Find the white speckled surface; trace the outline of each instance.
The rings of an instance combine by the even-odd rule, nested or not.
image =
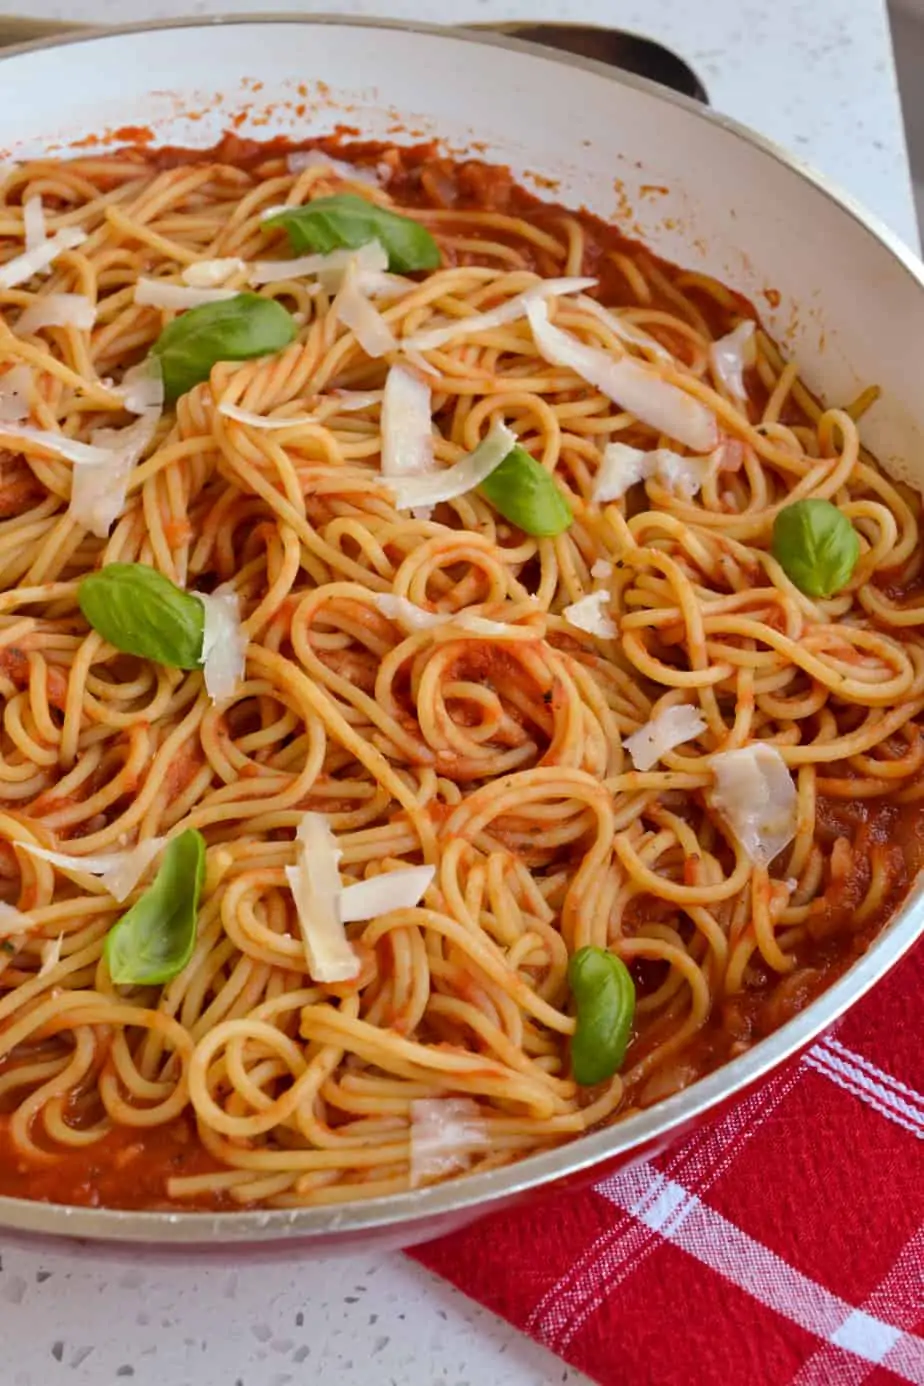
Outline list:
[[[4,1348],[3,1386],[120,1386],[295,1386],[319,1380],[327,1386],[573,1386],[584,1378],[401,1256],[298,1257],[288,1254],[165,1258],[79,1246],[40,1246],[0,1234],[0,1335]],[[668,44],[693,65],[707,85],[712,103],[788,146],[865,202],[911,244],[917,245],[917,229],[886,15],[883,0],[775,0],[772,5],[741,0],[636,0],[455,0],[456,20],[551,19],[607,23],[648,33]],[[0,11],[110,24],[185,14],[316,9],[437,20],[446,16],[443,0],[341,0],[315,6],[278,1],[262,7],[254,0],[78,0],[23,0]]]

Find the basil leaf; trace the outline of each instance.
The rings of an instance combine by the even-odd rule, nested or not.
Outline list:
[[[86,621],[110,644],[121,651],[150,659],[165,666],[189,670],[201,667],[205,616],[203,603],[194,595],[178,588],[169,579],[147,565],[114,563],[84,577],[78,589],[78,602]]]
[[[161,364],[166,400],[173,401],[209,376],[215,362],[243,360],[271,354],[287,346],[296,337],[297,327],[291,314],[275,300],[254,293],[239,293],[235,297],[201,305],[178,316],[164,329],[151,351]]]
[[[799,501],[781,510],[774,521],[771,551],[786,574],[799,590],[812,597],[827,598],[839,591],[849,582],[860,554],[859,536],[847,516],[826,499],[812,498]]]
[[[568,977],[576,1007],[576,1028],[570,1045],[573,1077],[579,1085],[588,1086],[604,1081],[617,1072],[623,1062],[630,1037],[636,1002],[635,987],[630,973],[620,958],[606,949],[586,945],[575,952],[569,962]]]
[[[205,841],[198,831],[189,829],[167,844],[154,882],[110,930],[105,941],[104,954],[112,981],[118,985],[151,985],[167,982],[177,975],[189,961],[196,941],[198,906],[205,875]]]
[[[339,194],[317,199],[301,207],[284,210],[262,223],[267,226],[282,226],[296,254],[311,251],[326,253],[338,248],[356,249],[376,239],[388,253],[388,270],[399,272],[439,268],[441,257],[437,243],[427,229],[415,221],[378,206],[355,194]]]
[[[481,492],[500,514],[526,533],[539,537],[552,537],[566,530],[572,522],[573,516],[570,506],[556,485],[550,473],[522,447],[517,444],[481,484]]]

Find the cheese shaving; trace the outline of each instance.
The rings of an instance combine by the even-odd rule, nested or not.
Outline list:
[[[460,337],[495,329],[525,317],[530,304],[540,302],[551,297],[578,293],[597,284],[596,279],[571,277],[544,280],[510,299],[494,309],[460,318],[436,327],[429,328],[403,339],[400,344],[403,351],[427,351],[436,349]]]
[[[196,593],[203,605],[205,614],[202,654],[206,689],[213,703],[222,702],[233,696],[244,677],[248,637],[241,623],[239,597],[236,592],[209,594]]]
[[[159,853],[166,841],[165,837],[156,837],[139,842],[134,848],[91,856],[75,856],[43,848],[35,844],[23,843],[16,844],[31,856],[44,860],[64,871],[98,876],[106,889],[117,901],[122,902],[130,895],[150,864]]]
[[[711,344],[709,351],[710,364],[716,377],[734,398],[744,400],[747,396],[744,381],[744,370],[756,363],[757,355],[755,335],[755,323],[749,319],[744,319],[730,333]]]
[[[616,359],[606,352],[583,343],[571,335],[553,326],[548,320],[547,305],[541,301],[531,301],[526,308],[536,346],[543,357],[553,365],[570,368],[574,373],[653,429],[677,439],[697,451],[706,451],[717,445],[718,433],[715,418],[707,408],[681,389],[665,381],[648,366],[644,366],[628,356]]]
[[[586,595],[577,602],[566,607],[563,612],[564,619],[571,625],[589,634],[602,638],[611,639],[617,635],[617,627],[606,609],[610,600],[610,593],[604,589]]]
[[[296,175],[310,168],[316,168],[331,172],[343,180],[378,186],[381,180],[377,169],[358,167],[330,156],[317,149],[305,151],[294,151],[288,155],[286,160],[288,171]]]
[[[242,408],[230,402],[222,402],[218,407],[218,413],[235,421],[260,430],[270,431],[314,424],[318,422],[317,418],[310,414],[267,417]]]
[[[495,422],[484,439],[472,452],[450,467],[427,475],[390,478],[387,485],[394,496],[396,508],[403,509],[431,506],[460,497],[477,488],[495,469],[517,444],[517,438],[503,423]]]
[[[757,865],[768,866],[795,837],[798,817],[798,795],[792,776],[778,748],[772,744],[756,742],[746,747],[716,754],[710,759],[716,781],[710,797],[714,808],[722,815],[745,854]]]
[[[348,270],[341,288],[334,301],[332,308],[333,317],[353,332],[359,344],[370,358],[378,358],[397,348],[398,344],[387,323],[362,290],[356,270]]]
[[[28,198],[23,205],[23,222],[25,247],[26,251],[33,251],[44,244],[47,238],[46,222],[41,196],[34,195]]]
[[[155,307],[167,311],[183,311],[206,304],[225,300],[238,296],[239,290],[227,288],[199,288],[143,277],[139,277],[135,284],[134,295],[134,302],[139,305]]]
[[[469,1168],[472,1154],[490,1149],[489,1129],[476,1102],[465,1098],[416,1099],[410,1103],[411,1124],[410,1131],[410,1185],[415,1188]]]
[[[78,228],[64,228],[40,244],[0,266],[0,290],[8,289],[24,283],[53,263],[59,255],[82,244],[87,238],[86,233]]]
[[[385,477],[420,476],[432,471],[434,466],[434,451],[431,422],[431,387],[415,373],[399,363],[391,366],[386,380],[381,413],[381,432],[382,436],[381,471]]]
[[[37,976],[40,978],[48,974],[58,964],[60,960],[64,935],[62,931],[55,940],[46,940],[41,946],[40,953],[41,965]]]
[[[4,422],[14,423],[26,420],[30,412],[30,399],[33,381],[31,368],[24,364],[13,366],[0,377],[0,425]]]
[[[84,295],[73,293],[52,293],[37,299],[24,310],[16,324],[16,332],[20,334],[30,334],[49,326],[71,326],[81,330],[88,330],[93,327],[96,317],[96,306]]]
[[[222,287],[235,275],[243,273],[247,268],[246,262],[237,257],[227,257],[201,260],[185,266],[181,272],[181,277],[185,285],[198,289]]]
[[[16,908],[0,901],[0,939],[10,939],[17,940],[36,927],[30,917]]]
[[[713,456],[684,456],[667,449],[641,450],[618,442],[607,445],[592,490],[592,500],[599,505],[621,499],[632,486],[643,480],[656,479],[667,488],[689,500],[696,494],[711,474],[714,464]]]
[[[399,621],[409,630],[418,631],[452,623],[468,633],[485,636],[503,635],[508,633],[510,628],[506,624],[466,612],[430,612],[418,606],[407,598],[392,594],[370,594],[371,601],[386,617]]]
[[[339,866],[341,854],[325,815],[309,811],[302,816],[296,834],[296,865],[285,867],[286,878],[294,899],[310,975],[315,982],[336,983],[354,979],[360,972],[359,958],[348,941],[339,912],[341,889]]]
[[[123,512],[131,473],[156,434],[160,409],[148,409],[132,424],[122,429],[97,429],[91,435],[93,456],[74,456],[69,511],[76,521],[97,537],[106,538],[112,525]]]
[[[689,705],[683,704],[668,707],[651,719],[637,731],[625,739],[624,744],[636,769],[643,771],[650,770],[664,755],[683,743],[701,734],[706,728],[707,724],[700,711]]]
[[[370,920],[395,910],[415,908],[434,879],[435,866],[425,866],[396,869],[346,887],[341,892],[338,903],[339,916],[342,924]]]

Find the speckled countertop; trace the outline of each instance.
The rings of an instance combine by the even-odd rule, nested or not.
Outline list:
[[[573,1386],[584,1378],[400,1255],[295,1256],[291,1253],[156,1257],[147,1251],[101,1251],[90,1246],[32,1243],[0,1234],[0,1334],[3,1386],[260,1386],[299,1386],[310,1381],[339,1386]],[[709,0],[455,0],[456,21],[528,18],[607,23],[649,34],[672,47],[699,71],[713,103],[792,149],[858,197],[914,246],[918,239],[884,0],[773,0]],[[193,13],[311,10],[438,20],[447,18],[446,0],[329,0],[316,5],[248,0],[24,0],[0,6],[0,12],[112,24]]]

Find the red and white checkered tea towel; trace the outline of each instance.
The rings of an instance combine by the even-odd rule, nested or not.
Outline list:
[[[418,1248],[411,1254],[605,1386],[883,1386],[887,1383],[924,1383],[924,945],[820,1041],[749,1096],[669,1151],[587,1189],[493,1215],[472,1228]]]

